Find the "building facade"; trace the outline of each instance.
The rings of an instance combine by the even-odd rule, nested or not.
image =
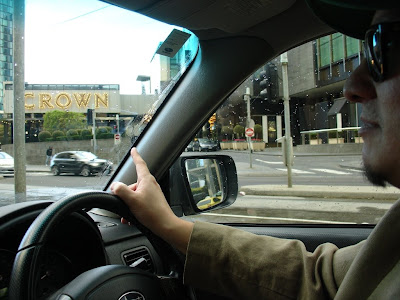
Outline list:
[[[3,91],[3,82],[8,81],[12,81],[13,79],[12,75],[13,71],[13,11],[13,0],[1,0],[0,3],[0,114],[3,110],[3,100],[4,96]]]
[[[87,117],[89,108],[95,110],[95,118],[94,123],[96,127],[109,127],[118,128],[122,134],[128,124],[136,120],[141,118],[150,111],[156,99],[156,95],[128,95],[120,94],[120,90],[119,85],[115,84],[73,85],[67,84],[63,85],[49,84],[25,84],[25,122],[26,142],[34,142],[38,141],[38,135],[43,129],[43,118],[46,113],[56,110],[81,113]],[[12,143],[12,138],[11,134],[12,130],[14,97],[12,82],[4,82],[4,111],[3,118],[0,125],[0,137],[3,144]]]

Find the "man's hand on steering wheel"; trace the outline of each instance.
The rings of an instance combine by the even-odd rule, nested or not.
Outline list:
[[[128,186],[126,184],[119,182],[112,183],[111,188],[112,193],[118,196],[126,203],[130,210],[139,222],[177,249],[185,254],[193,227],[193,223],[180,219],[174,214],[166,200],[159,185],[147,167],[146,163],[139,154],[136,148],[132,148],[131,153],[132,158],[136,166],[137,176],[137,182]],[[123,224],[128,222],[124,219],[122,219]]]

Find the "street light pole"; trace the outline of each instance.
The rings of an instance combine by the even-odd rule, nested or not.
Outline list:
[[[247,117],[246,124],[247,124],[246,128],[250,128],[252,124],[251,125],[250,107],[250,88],[248,87],[246,87],[246,91],[244,95],[244,99],[247,103]],[[252,157],[251,142],[251,138],[250,136],[246,136],[247,142],[248,142],[249,154],[249,167],[252,168]]]
[[[281,54],[282,74],[283,95],[284,105],[285,132],[285,137],[283,145],[284,149],[285,163],[287,168],[288,182],[288,187],[291,188],[292,186],[292,165],[293,161],[292,140],[290,126],[290,106],[289,102],[290,98],[289,99],[288,76],[288,63],[287,52]]]
[[[92,115],[92,127],[93,143],[93,152],[96,156],[97,147],[96,134],[96,129],[95,127],[96,121],[95,122],[96,114],[95,109],[93,104]]]

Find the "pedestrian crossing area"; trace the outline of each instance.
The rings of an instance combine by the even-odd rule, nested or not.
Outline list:
[[[309,171],[292,168],[292,173],[299,174],[314,174],[323,173],[337,175],[349,175],[353,174],[352,172],[348,172],[340,171],[332,169],[324,169],[318,168],[312,169],[314,168],[309,169]],[[284,172],[288,172],[286,168],[276,168],[276,170]]]
[[[296,168],[292,167],[292,174],[313,175],[349,175],[353,175],[363,173],[363,171],[359,169],[345,168],[340,169],[340,166],[336,169],[332,168],[320,168],[310,167]],[[287,168],[284,166],[283,162],[275,161],[269,161],[258,159],[254,160],[262,165],[263,164],[278,171],[283,172],[287,172]]]

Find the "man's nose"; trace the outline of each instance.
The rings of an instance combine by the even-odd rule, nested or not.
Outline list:
[[[371,100],[376,98],[376,94],[375,85],[372,78],[369,73],[367,64],[365,59],[363,59],[360,65],[356,68],[348,79],[347,79],[343,89],[343,93],[345,97],[350,101],[357,102],[363,102]]]

